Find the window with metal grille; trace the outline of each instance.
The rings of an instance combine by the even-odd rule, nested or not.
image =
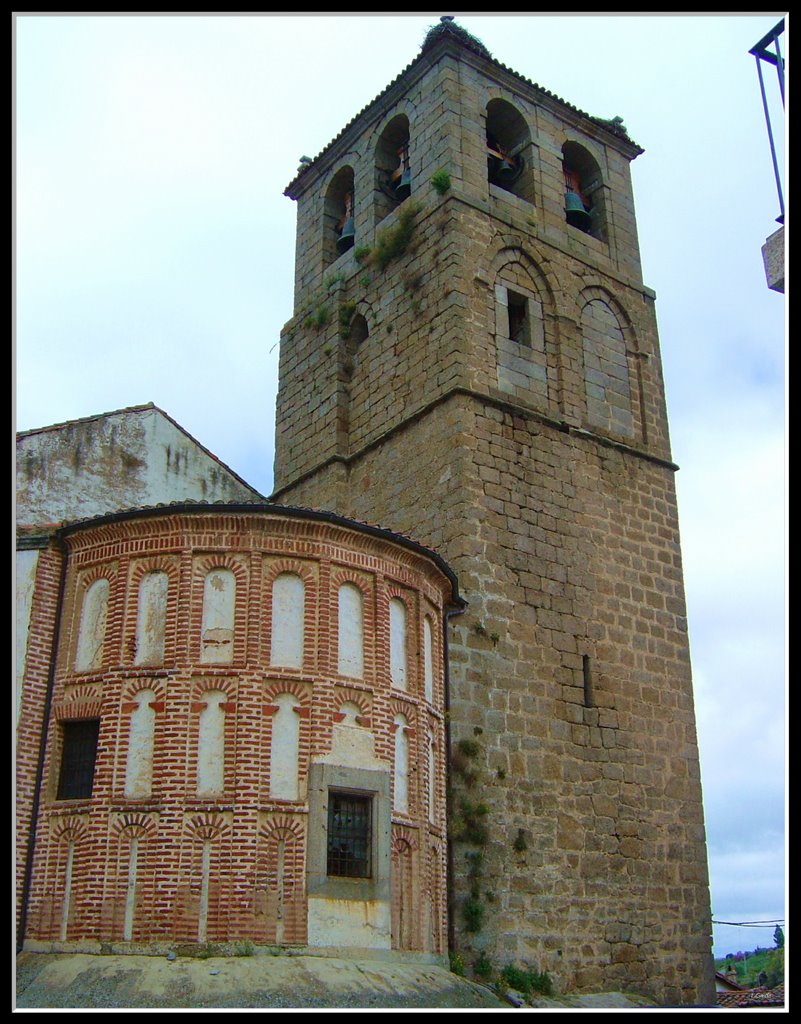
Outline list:
[[[81,799],[91,798],[99,732],[99,720],[82,720],[62,723],[62,753],[57,792],[57,800]]]
[[[329,791],[328,807],[327,875],[367,878],[371,877],[371,827],[372,797]]]

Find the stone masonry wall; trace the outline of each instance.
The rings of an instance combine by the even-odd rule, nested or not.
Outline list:
[[[713,1001],[708,879],[676,505],[653,294],[643,286],[628,164],[639,150],[498,66],[446,46],[428,53],[382,97],[382,109],[352,124],[295,187],[299,220],[297,310],[282,339],[276,439],[276,498],[290,503],[328,508],[408,534],[440,552],[456,572],[469,609],[453,620],[449,639],[452,731],[450,832],[454,845],[455,895],[451,926],[468,962],[482,950],[496,963],[516,960],[549,971],[560,989],[633,989],[668,1005],[698,1005]],[[319,196],[342,159],[369,161],[376,137],[401,104],[409,112],[415,213],[411,244],[380,273],[347,252],[330,267],[337,296],[329,325],[311,329],[305,319],[324,272],[310,243]],[[487,183],[486,111],[491,100],[507,101],[530,134],[525,196]],[[565,143],[580,145],[600,170],[605,237],[594,237],[565,222],[562,154]],[[503,288],[526,301],[533,327],[528,344],[515,348],[503,319]],[[354,353],[341,345],[339,311],[364,317],[368,332]],[[450,188],[438,196],[429,178],[441,166],[450,174]],[[415,142],[435,123],[445,135],[429,150]],[[360,240],[374,246],[369,222]]]

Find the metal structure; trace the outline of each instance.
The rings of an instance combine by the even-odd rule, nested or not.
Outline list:
[[[762,71],[762,62],[764,61],[776,67],[779,88],[783,109],[784,107],[784,60],[781,54],[779,38],[783,33],[785,28],[784,18],[756,44],[748,51],[755,57],[767,127],[781,214],[776,219],[779,224],[784,224],[784,209],[783,194],[770,116]]]

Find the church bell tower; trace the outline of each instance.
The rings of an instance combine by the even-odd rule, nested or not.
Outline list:
[[[714,1002],[706,851],[677,511],[653,293],[642,280],[629,165],[641,152],[620,121],[590,116],[503,65],[459,25],[444,19],[429,32],[418,57],[314,159],[303,163],[285,193],[298,204],[294,315],[282,332],[276,432],[275,500],[289,505],[322,508],[403,534],[439,552],[457,574],[468,608],[449,623],[451,944],[469,965],[482,952],[496,968],[511,961],[550,975],[558,991],[633,989],[673,1007]]]

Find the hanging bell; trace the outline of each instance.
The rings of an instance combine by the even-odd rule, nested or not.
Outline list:
[[[591,216],[585,208],[581,198],[577,193],[568,190],[565,194],[565,211],[567,223],[585,232],[589,232],[592,224]]]
[[[397,198],[402,200],[406,198],[410,195],[411,187],[411,173],[409,169],[404,169],[395,184],[395,193]]]
[[[501,182],[509,182],[514,180],[518,173],[518,168],[514,158],[504,154],[498,162],[494,172],[496,178]]]
[[[409,155],[408,142],[399,148],[397,152],[399,159],[399,165],[391,176],[391,180],[395,196],[400,202],[409,196],[411,189],[411,173],[409,163]]]
[[[343,197],[344,215],[337,225],[337,229],[339,233],[336,245],[338,253],[342,254],[354,245],[355,237],[355,228],[353,212],[353,192],[346,192]]]
[[[344,220],[336,243],[336,247],[339,254],[343,253],[349,249],[354,245],[355,237],[355,231],[354,218],[351,215]]]

